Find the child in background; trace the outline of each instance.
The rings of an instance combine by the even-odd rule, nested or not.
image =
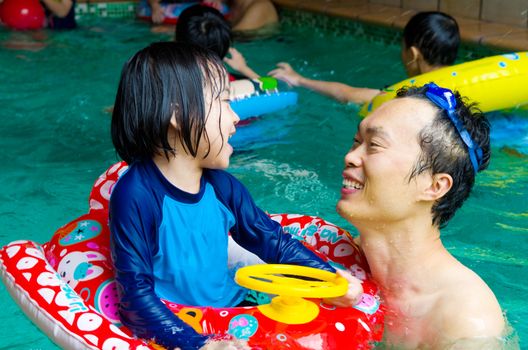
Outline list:
[[[175,41],[193,44],[213,51],[230,67],[244,77],[251,79],[256,79],[260,76],[248,66],[244,57],[239,51],[231,47],[232,43],[232,33],[231,26],[219,11],[209,6],[195,5],[188,8],[181,13],[176,28],[175,37]],[[230,57],[226,57],[229,52]]]
[[[52,29],[72,29],[76,28],[75,13],[75,0],[41,0],[41,2],[44,6],[47,22],[47,26]]]
[[[160,298],[187,305],[227,307],[243,304],[249,292],[233,281],[234,271],[227,269],[228,231],[239,245],[257,255],[266,262],[298,264],[334,271],[331,267],[293,238],[256,206],[247,189],[235,178],[226,172],[233,150],[227,141],[235,132],[239,118],[230,108],[228,96],[229,84],[225,68],[214,53],[199,47],[182,43],[167,42],[153,44],[135,54],[123,67],[115,102],[111,126],[112,140],[118,153],[131,166],[115,185],[110,200],[110,220],[112,253],[120,297],[119,313],[122,323],[139,336],[169,348],[191,349],[212,347],[219,342],[199,334],[175,315],[161,302]],[[347,295],[328,301],[339,306],[352,306],[362,292],[361,283],[347,272],[339,272],[350,282]]]
[[[233,31],[238,33],[262,31],[277,25],[279,21],[279,17],[276,9],[272,1],[268,0],[209,0],[208,2],[217,8],[224,5],[227,5],[229,9],[229,16]]]
[[[459,29],[455,19],[445,13],[433,11],[419,13],[412,17],[404,28],[401,58],[409,77],[429,72],[451,65],[455,62],[460,41]],[[341,102],[350,102],[359,104],[368,103],[377,95],[383,91],[378,89],[353,87],[339,82],[333,82],[309,79],[296,72],[288,63],[283,62],[278,64],[276,69],[270,72],[269,75],[286,82],[291,86],[301,86],[333,98]]]

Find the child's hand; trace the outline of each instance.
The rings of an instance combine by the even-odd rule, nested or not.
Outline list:
[[[164,11],[160,4],[158,3],[154,3],[152,4],[151,5],[151,19],[153,23],[158,24],[162,23],[163,22],[165,18]]]
[[[209,0],[207,1],[203,1],[202,4],[203,5],[212,7],[219,11],[221,11],[221,10],[223,6],[223,2],[220,0]]]
[[[242,72],[247,66],[246,60],[240,52],[234,48],[229,48],[229,53],[231,57],[226,56],[223,61],[230,66],[233,69],[239,72]]]
[[[300,85],[303,78],[300,74],[295,71],[289,64],[284,62],[277,63],[277,68],[269,72],[268,75],[276,78],[285,82],[290,86],[296,87]]]
[[[348,289],[347,293],[343,296],[334,298],[329,298],[324,300],[325,302],[336,306],[343,307],[348,307],[353,306],[361,300],[361,296],[363,292],[362,281],[355,277],[349,272],[345,270],[337,270],[337,274],[345,278],[348,282]]]
[[[204,346],[199,349],[202,350],[251,350],[246,341],[238,340],[208,340]]]

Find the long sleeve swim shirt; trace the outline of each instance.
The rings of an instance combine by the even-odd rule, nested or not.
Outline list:
[[[178,347],[183,350],[200,348],[208,338],[197,333],[167,308],[159,298],[187,305],[225,307],[235,306],[245,298],[248,291],[234,283],[234,271],[228,270],[228,231],[239,245],[257,255],[266,262],[304,265],[334,271],[330,266],[301,244],[298,240],[283,232],[282,227],[256,206],[248,191],[236,178],[223,170],[204,170],[198,193],[193,194],[182,191],[170,183],[159,170],[152,160],[133,163],[117,182],[111,194],[110,210],[111,245],[120,297],[119,313],[122,322],[141,338],[152,339],[157,343],[171,349]]]

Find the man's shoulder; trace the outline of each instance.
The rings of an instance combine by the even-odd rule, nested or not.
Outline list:
[[[481,337],[494,337],[499,336],[503,333],[505,325],[503,314],[497,299],[492,291],[486,283],[474,272],[469,270],[462,274],[461,279],[447,290],[441,300],[439,307],[442,312],[443,325],[446,335],[453,339]]]

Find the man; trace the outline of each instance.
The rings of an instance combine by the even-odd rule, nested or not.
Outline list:
[[[343,185],[337,207],[339,213],[359,230],[360,245],[366,256],[374,279],[380,285],[381,295],[387,308],[385,327],[385,343],[400,348],[444,349],[454,347],[464,349],[498,345],[505,326],[501,309],[492,291],[478,275],[463,265],[446,250],[440,238],[440,228],[444,226],[469,195],[477,172],[486,168],[490,160],[489,121],[472,105],[465,105],[459,95],[430,83],[422,87],[399,91],[397,98],[386,103],[361,122],[352,147],[346,156]]]

